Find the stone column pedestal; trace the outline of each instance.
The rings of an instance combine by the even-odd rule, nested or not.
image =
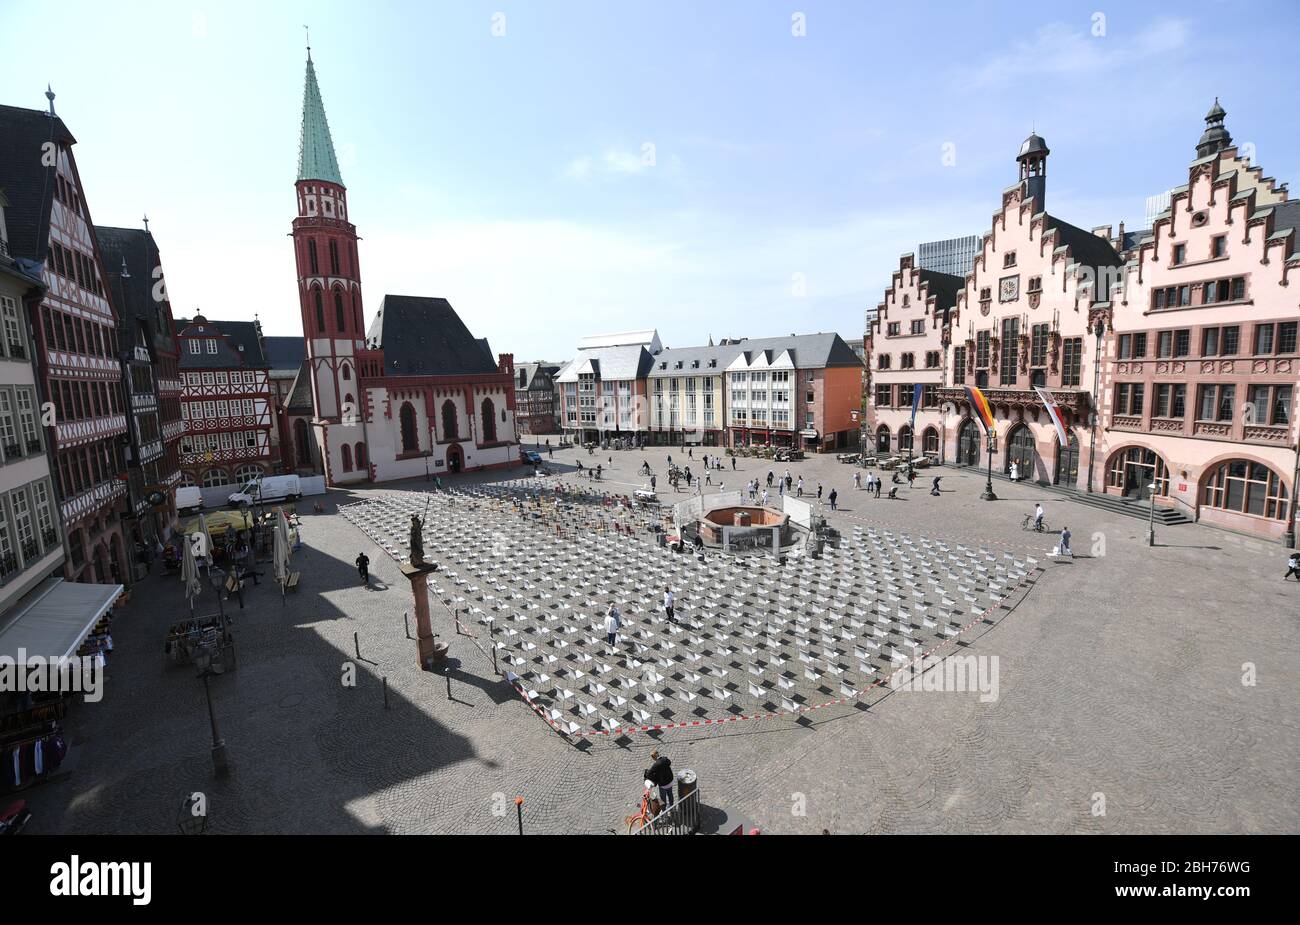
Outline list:
[[[400,566],[403,575],[410,581],[414,602],[414,611],[416,623],[417,662],[422,667],[428,667],[431,661],[440,660],[447,652],[446,646],[436,641],[432,630],[431,621],[427,577],[438,569],[435,564],[426,562],[418,565],[403,562]]]

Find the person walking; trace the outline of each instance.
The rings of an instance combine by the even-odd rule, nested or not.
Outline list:
[[[765,487],[761,496],[761,503],[765,508],[768,504],[769,496],[769,490]]]
[[[772,487],[774,479],[774,472],[770,469],[766,478],[767,487],[769,488]]]
[[[1070,546],[1071,536],[1068,526],[1064,526],[1061,530],[1059,551],[1061,555],[1068,556],[1072,559],[1074,558],[1072,550]]]
[[[1288,556],[1287,567],[1287,571],[1284,577],[1284,581],[1293,575],[1300,581],[1300,553],[1293,552]]]
[[[854,485],[855,490],[861,490],[861,478],[859,470],[855,470],[853,479]]]
[[[821,502],[823,493],[823,486],[819,481],[817,488],[817,499],[819,503]]]
[[[706,469],[706,478],[705,483],[712,486],[711,477],[711,471]]]
[[[688,490],[691,487],[692,483],[693,476],[689,467],[684,470],[684,475]]]
[[[832,488],[828,496],[829,503],[832,511],[837,510],[837,493],[836,489]]]
[[[645,774],[645,779],[658,788],[661,803],[665,810],[673,804],[673,785],[675,781],[675,775],[671,767],[671,762],[668,758],[661,756],[658,750],[651,751],[652,764]]]
[[[785,479],[778,482],[778,489],[780,498],[784,496],[786,485]]]
[[[607,644],[610,650],[616,650],[618,632],[621,626],[621,615],[614,603],[610,603],[604,622]]]
[[[693,458],[693,449],[688,449],[688,458]]]
[[[799,476],[797,483],[797,497],[801,498],[803,494],[804,484],[803,476]]]
[[[667,619],[671,623],[676,623],[675,618],[675,595],[671,588],[666,586],[664,594],[663,604]]]
[[[368,585],[369,581],[368,565],[370,561],[363,551],[356,559],[355,562],[361,581],[362,585]]]
[[[909,465],[906,477],[910,488],[914,487],[914,483],[916,476],[915,469],[910,466]]]
[[[668,466],[672,467],[672,458],[671,454],[668,454],[667,458],[667,462]]]
[[[655,490],[657,486],[657,477],[654,475],[650,475],[650,481],[651,491]]]
[[[875,475],[873,471],[868,473],[866,487],[868,494],[870,494],[874,491],[875,481]]]
[[[883,480],[883,476],[875,480],[874,487],[874,495],[876,499],[880,498]]]
[[[731,466],[733,471],[736,471],[736,458],[733,456],[731,459]]]
[[[940,496],[940,476],[935,476],[932,481],[932,487],[930,493],[933,496]]]
[[[1019,469],[1017,461],[1013,461],[1010,466],[1009,473],[1010,481],[1014,483],[1018,481],[1019,475]]]

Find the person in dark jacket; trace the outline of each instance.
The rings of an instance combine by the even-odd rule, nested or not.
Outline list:
[[[670,759],[662,756],[656,750],[651,752],[652,764],[645,774],[645,778],[658,787],[661,800],[665,809],[673,804],[673,786],[675,778]]]
[[[369,584],[368,566],[369,562],[368,557],[362,552],[355,561],[362,584]]]

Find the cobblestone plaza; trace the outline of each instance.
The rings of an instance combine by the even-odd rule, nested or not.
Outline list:
[[[75,763],[71,773],[30,792],[35,833],[173,832],[183,799],[197,791],[208,795],[211,832],[511,833],[517,829],[512,799],[523,795],[525,832],[607,834],[634,808],[652,747],[698,774],[706,819],[741,818],[770,833],[1146,833],[1295,832],[1296,826],[1295,622],[1300,586],[1283,581],[1282,547],[1193,524],[1159,529],[1155,548],[1146,546],[1146,523],[1080,505],[1034,486],[997,481],[998,502],[981,502],[982,472],[942,469],[942,494],[931,497],[925,475],[893,501],[853,489],[853,468],[819,457],[786,465],[745,458],[712,479],[734,489],[770,470],[804,477],[806,497],[837,488],[840,510],[818,506],[840,539],[816,567],[833,571],[834,583],[792,574],[811,563],[751,559],[745,571],[712,552],[703,563],[659,549],[650,536],[570,523],[567,536],[525,521],[501,496],[522,470],[460,477],[453,492],[430,501],[425,555],[442,566],[435,579],[434,629],[451,647],[448,677],[419,670],[402,618],[413,602],[396,560],[344,514],[404,503],[427,483],[329,494],[319,515],[302,501],[301,589],[282,600],[269,574],[234,607],[239,666],[211,682],[214,709],[234,770],[225,780],[213,779],[206,700],[195,674],[162,658],[164,630],[187,610],[180,582],[154,573],[118,619],[103,702],[78,706],[67,719]],[[568,648],[604,660],[604,638],[587,638],[606,601],[616,600],[633,628],[665,637],[659,617],[663,568],[683,597],[684,614],[706,623],[673,637],[679,649],[735,656],[707,661],[697,683],[658,684],[672,715],[655,718],[636,688],[619,714],[581,718],[574,711],[583,698],[608,714],[608,702],[570,684],[573,700],[545,697],[534,711],[493,668],[489,642],[518,627],[503,615],[489,632],[494,604],[520,604],[544,588],[532,574],[551,561],[581,585],[605,567],[609,584],[571,588]],[[957,637],[963,654],[998,658],[997,699],[966,692],[893,691],[848,698],[869,685],[857,641],[841,643],[842,661],[820,626],[841,611],[840,632],[862,633],[849,622],[867,590],[846,552],[877,549],[884,555],[875,565],[882,592],[920,582],[926,601],[904,599],[920,652],[944,641],[945,599],[969,614],[964,585],[990,613]],[[642,460],[662,474],[668,450],[603,454],[565,450],[548,462],[558,475],[536,481],[625,494],[642,485]],[[892,550],[941,558],[960,549],[1023,576],[972,585],[979,572],[906,573]],[[625,725],[638,709],[657,722],[775,713],[721,724],[614,735],[596,735],[601,718]],[[794,683],[746,672],[764,660],[757,643],[783,641]],[[724,641],[711,638],[725,619],[739,632],[768,599],[785,625]],[[501,669],[537,678],[519,641],[497,651]],[[1051,532],[1040,536],[1019,527],[1036,500],[1044,503]],[[895,611],[882,652],[905,651],[907,637]],[[1066,524],[1074,535],[1074,560],[1049,556]],[[582,735],[562,735],[546,720],[551,709],[582,726]],[[575,477],[577,461],[606,466],[600,484]],[[362,588],[352,563],[360,551],[370,556],[372,583]],[[469,638],[456,633],[443,598],[464,609]],[[467,570],[476,535],[490,584]],[[752,583],[749,613],[733,599],[743,581]],[[627,677],[633,642],[610,675]],[[820,697],[837,705],[787,713]],[[341,682],[348,663],[357,666],[355,687]],[[750,700],[750,678],[765,692]],[[819,622],[799,623],[815,607]]]

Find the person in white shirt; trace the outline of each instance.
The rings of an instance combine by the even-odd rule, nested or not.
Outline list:
[[[1041,503],[1036,503],[1035,510],[1035,518],[1034,522],[1035,530],[1041,532],[1043,528],[1044,510]]]
[[[610,648],[614,648],[617,643],[617,637],[618,631],[621,625],[621,615],[616,606],[611,603],[607,612],[604,623],[606,635],[607,643]]]
[[[675,596],[670,587],[665,587],[664,599],[663,604],[666,615],[669,622],[675,623],[675,616],[674,612],[675,606]]]

